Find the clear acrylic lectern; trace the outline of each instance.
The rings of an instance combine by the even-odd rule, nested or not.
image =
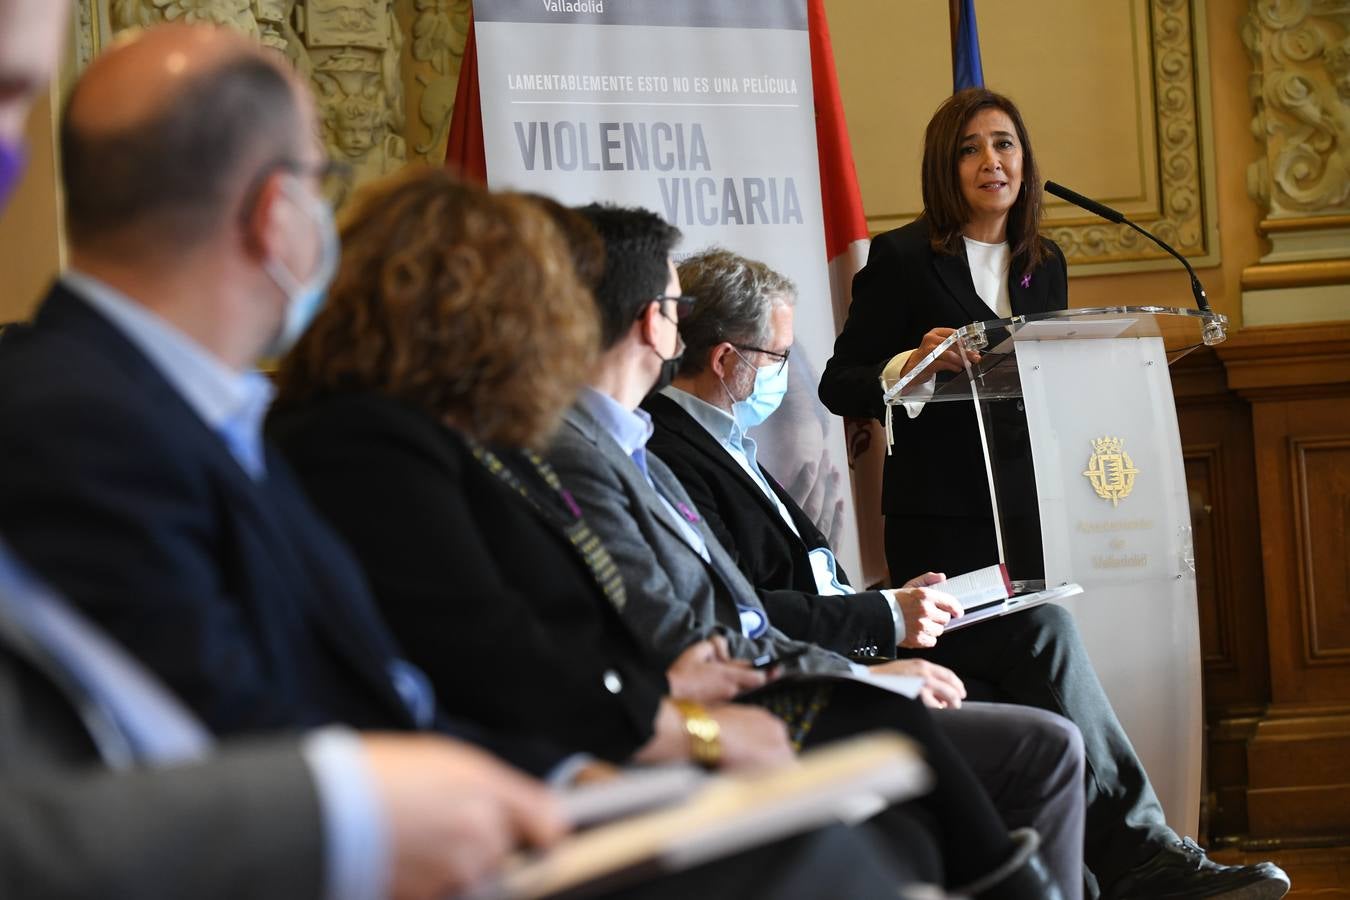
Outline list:
[[[1008,498],[1027,496],[1025,480],[1034,477],[1040,524],[1045,586],[1077,582],[1085,593],[1067,602],[1111,701],[1139,753],[1173,827],[1183,834],[1196,834],[1200,785],[1202,707],[1199,639],[1190,517],[1180,439],[1167,366],[1197,347],[1225,339],[1227,318],[1213,312],[1137,306],[1072,310],[977,323],[958,330],[885,394],[892,416],[908,415],[923,402],[968,402],[978,420],[1001,559]],[[924,370],[950,348],[963,357],[965,371],[933,377]],[[1010,576],[1030,589],[1040,588],[1038,567],[1009,563]],[[1026,468],[1025,453],[1006,453],[1000,441],[1029,442],[1033,474]]]

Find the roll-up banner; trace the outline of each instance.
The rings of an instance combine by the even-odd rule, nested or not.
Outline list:
[[[761,261],[794,280],[798,292],[788,395],[781,409],[752,433],[760,446],[760,460],[823,527],[850,573],[859,573],[857,526],[852,507],[842,424],[819,404],[816,393],[820,370],[831,354],[836,332],[824,239],[805,0],[475,0],[474,9],[487,172],[490,187],[541,192],[570,205],[604,201],[650,208],[683,231],[680,256],[717,245]]]

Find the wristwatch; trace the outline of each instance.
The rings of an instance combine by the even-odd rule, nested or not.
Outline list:
[[[712,717],[704,706],[696,702],[685,700],[674,700],[673,703],[683,720],[684,729],[689,737],[691,756],[694,762],[706,768],[714,768],[720,763],[722,754],[720,738],[720,726],[716,719]]]

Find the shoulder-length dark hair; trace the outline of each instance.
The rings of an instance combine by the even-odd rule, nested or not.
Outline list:
[[[958,151],[965,127],[972,117],[984,109],[993,108],[1006,113],[1013,122],[1022,152],[1022,189],[1008,216],[1008,240],[1014,257],[1024,268],[1024,274],[1033,270],[1048,256],[1038,231],[1042,208],[1042,185],[1028,133],[1019,110],[1008,97],[983,88],[969,88],[951,95],[935,112],[926,129],[922,169],[923,214],[930,226],[930,242],[935,253],[954,254],[960,251],[962,228],[970,220],[971,210],[962,192],[958,172]]]
[[[539,204],[522,195],[496,194],[458,181],[440,169],[414,169],[361,195],[344,231],[342,261],[323,310],[279,368],[279,405],[286,405],[328,393],[374,390],[421,409],[481,441],[514,447],[543,447],[586,378],[598,349],[599,322],[594,302],[577,277],[566,240]]]

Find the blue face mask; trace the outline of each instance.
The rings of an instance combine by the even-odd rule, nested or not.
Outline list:
[[[326,290],[335,274],[340,258],[340,244],[333,213],[328,203],[305,190],[295,180],[286,180],[282,186],[283,192],[313,219],[318,233],[320,248],[313,272],[303,283],[282,264],[269,259],[263,267],[273,281],[289,298],[282,327],[269,351],[268,356],[281,356],[291,348],[308,327],[326,300]]]
[[[743,432],[762,423],[780,406],[786,394],[788,385],[788,364],[785,359],[781,365],[776,363],[757,369],[753,388],[745,399],[733,402],[732,415]],[[739,350],[735,350],[738,356],[749,364]]]
[[[0,139],[0,211],[3,210],[11,194],[21,181],[26,162],[26,154],[22,144]]]

